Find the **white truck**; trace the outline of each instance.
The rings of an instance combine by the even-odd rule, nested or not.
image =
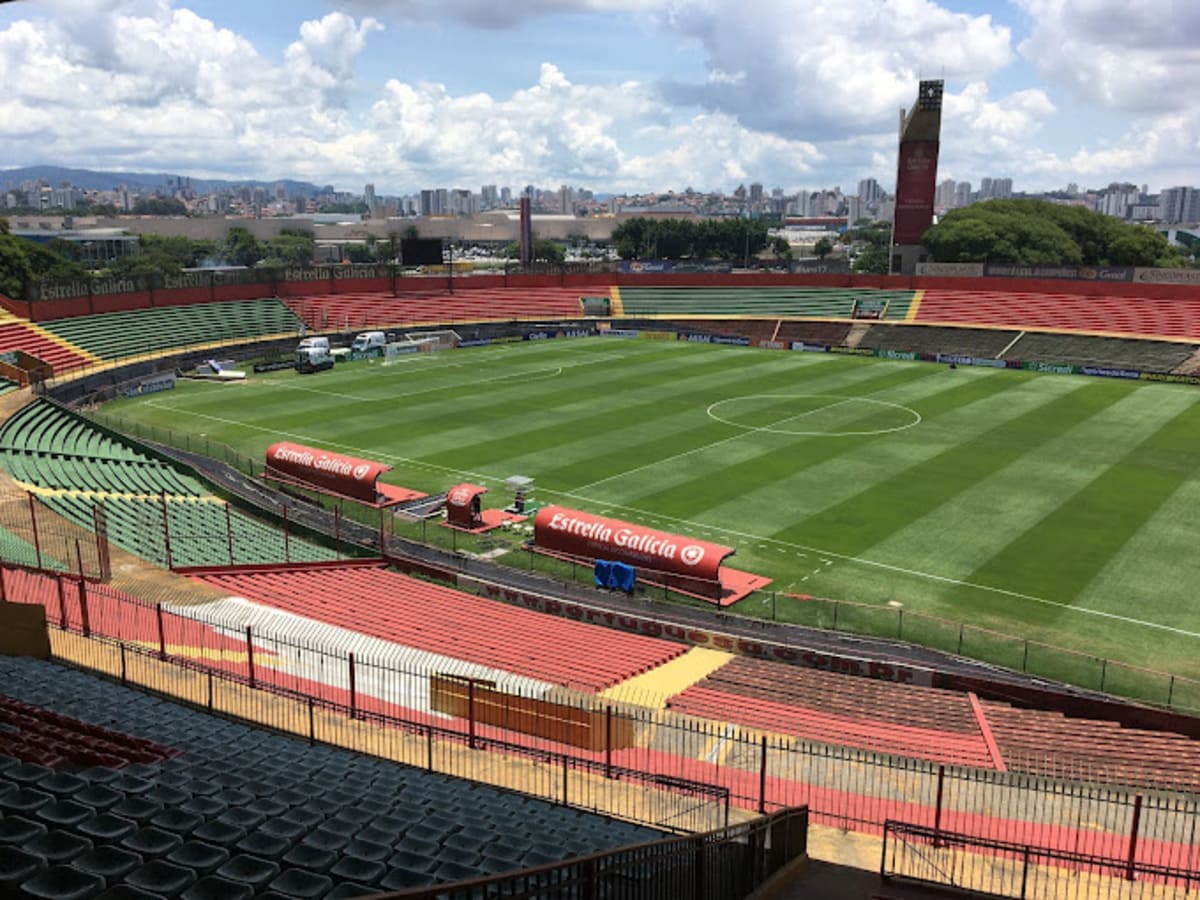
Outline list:
[[[384,332],[380,331],[367,331],[359,334],[355,337],[351,346],[352,353],[359,353],[371,351],[376,351],[381,355],[387,343],[387,338]]]
[[[313,373],[332,368],[334,364],[334,358],[331,353],[328,337],[310,337],[302,340],[295,351],[294,360],[295,370],[300,373]]]

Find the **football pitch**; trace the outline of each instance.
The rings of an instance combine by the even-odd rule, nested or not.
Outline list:
[[[733,611],[829,626],[833,606],[783,597],[787,592],[873,605],[879,613],[844,605],[841,626],[953,648],[968,626],[964,655],[989,655],[972,646],[985,629],[1062,647],[1086,654],[1062,663],[1062,676],[1088,684],[1100,659],[1200,678],[1200,392],[1191,387],[813,354],[613,338],[591,338],[499,345],[404,357],[392,365],[356,361],[309,377],[287,371],[256,375],[239,384],[181,383],[171,392],[112,403],[105,411],[197,440],[226,445],[258,461],[272,442],[288,440],[387,462],[395,468],[383,480],[434,493],[466,479],[491,487],[486,507],[508,503],[502,480],[516,474],[536,478],[536,501],[576,507],[734,546],[729,565],[773,578],[772,588],[736,604]],[[1005,663],[1046,673],[1028,654],[1054,655],[1034,642]]]

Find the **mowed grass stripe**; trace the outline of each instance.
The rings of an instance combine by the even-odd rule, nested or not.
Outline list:
[[[1197,474],[1196,436],[1200,433],[1200,405],[1193,403],[1134,447],[1119,461],[1030,529],[1002,549],[972,574],[970,581],[1013,590],[1039,590],[1042,595],[1063,602],[1079,601],[1088,584],[1175,491]]]
[[[331,386],[328,392],[285,397],[228,397],[225,402],[171,403],[173,407],[187,409],[196,414],[210,414],[252,422],[268,434],[272,429],[303,435],[314,443],[331,440],[363,450],[364,454],[382,448],[394,450],[398,432],[406,438],[416,433],[412,417],[402,412],[404,399],[393,397],[383,409],[374,402],[354,402],[343,399],[342,395],[352,393],[354,382],[344,378],[323,382]],[[422,394],[420,407],[433,419],[450,427],[472,422],[489,412],[503,421],[514,414],[513,403],[530,395],[535,383],[512,378],[481,384],[468,368],[463,368],[456,381],[438,386],[434,391]],[[605,360],[585,359],[586,365],[576,365],[564,371],[571,372],[605,366]],[[242,450],[249,452],[260,450],[269,442],[269,438],[259,437]],[[552,396],[561,396],[564,403],[570,401],[571,394],[558,383]],[[363,377],[361,372],[350,372],[349,377],[356,380]],[[663,360],[662,366],[673,366],[673,360]],[[590,374],[579,374],[580,381],[590,378]],[[345,375],[335,369],[334,376]],[[503,373],[497,370],[493,380]]]
[[[687,477],[687,473],[701,469],[709,471],[720,468],[729,455],[744,448],[730,446],[744,441],[747,447],[742,452],[761,453],[765,447],[794,442],[797,438],[752,431],[718,422],[706,415],[705,410],[715,395],[712,391],[668,398],[657,410],[651,408],[644,417],[632,419],[633,424],[622,430],[630,433],[608,452],[578,461],[545,473],[546,483],[570,490],[619,489],[618,481],[625,482],[633,469],[654,483],[662,484],[664,479]],[[810,390],[833,394],[843,391],[868,393],[887,386],[919,379],[926,373],[882,372],[873,368],[857,367],[853,370],[829,374],[823,378],[810,378],[799,388],[795,372],[785,372],[754,380],[739,379],[734,387],[725,387],[740,393],[768,393],[781,390]],[[685,432],[662,433],[663,423],[675,417],[662,415],[662,408],[682,411],[675,415],[695,424]]]
[[[925,437],[943,416],[971,408],[1009,389],[1011,384],[993,374],[965,379],[947,378],[941,369],[933,369],[930,375],[918,381],[891,385],[873,396],[905,404],[923,417],[920,426],[892,434],[797,438],[785,445],[776,444],[772,452],[717,467],[718,475],[714,483],[706,483],[703,473],[690,472],[687,480],[664,490],[643,484],[641,495],[631,500],[631,505],[668,510],[680,518],[729,523],[731,527],[767,536],[792,525],[836,500],[826,498],[826,493],[857,492],[891,472],[886,448],[910,447],[921,453],[927,441]]]
[[[1097,383],[1048,401],[1016,417],[1000,423],[912,467],[906,469],[791,528],[785,529],[773,535],[779,539],[824,547],[856,557],[906,525],[917,514],[941,504],[1009,464],[1029,448],[1050,441],[1062,430],[1104,411],[1126,393],[1119,384]]]
[[[612,414],[599,432],[577,433],[574,440],[546,448],[515,442],[516,452],[493,462],[504,471],[539,471],[542,484],[564,490],[601,481],[607,489],[609,480],[656,460],[661,460],[716,443],[735,456],[741,449],[733,439],[745,431],[719,422],[705,415],[706,403],[686,404],[674,395],[665,398],[649,418],[638,419],[628,415],[620,397],[613,398]],[[851,368],[822,366],[780,371],[778,378],[793,389],[801,378],[805,388],[815,390],[849,390],[872,374],[869,370],[857,364]],[[752,383],[743,377],[732,389],[723,378],[713,385],[712,397],[731,389],[743,390]],[[766,389],[782,390],[776,387],[773,381]]]
[[[994,554],[996,547],[1017,538],[1129,452],[1143,436],[1180,412],[1191,400],[1181,393],[1172,395],[1159,391],[1133,390],[1102,412],[1062,431],[1049,441],[1028,448],[1002,469],[937,506],[928,509],[866,552],[871,559],[921,570],[936,570],[943,576],[964,580]],[[930,585],[930,595],[951,590],[946,586]]]
[[[813,367],[805,366],[789,371],[780,369],[777,362],[765,361],[733,371],[723,367],[706,372],[704,378],[687,377],[650,386],[634,372],[624,382],[610,383],[607,395],[599,400],[578,402],[579,416],[548,415],[542,427],[526,427],[520,433],[517,445],[523,454],[533,448],[543,455],[560,446],[606,434],[617,428],[631,428],[635,438],[655,440],[655,423],[668,411],[704,422],[700,429],[704,435],[728,436],[731,428],[702,418],[703,410],[732,378],[739,385],[750,385],[755,390],[765,390],[800,371],[807,371]],[[494,438],[440,451],[437,461],[453,467],[473,468],[484,463],[513,458],[514,441]],[[618,455],[616,471],[631,468],[631,461],[641,456],[640,450],[626,442],[626,452]],[[548,487],[555,482],[565,486],[579,483],[573,479],[564,483],[554,472],[541,471],[538,478]],[[683,443],[674,452],[686,448],[687,436],[680,436]],[[599,472],[598,460],[592,459],[593,472]],[[857,374],[848,370],[848,378]]]
[[[461,394],[454,399],[454,415],[447,415],[445,398],[398,404],[406,435],[406,455],[418,457],[491,442],[493,450],[511,444],[511,440],[535,441],[543,428],[563,428],[576,421],[586,432],[588,420],[603,415],[606,409],[619,405],[622,397],[653,396],[654,387],[678,379],[710,379],[715,385],[728,375],[730,367],[711,357],[698,356],[682,359],[677,353],[636,354],[583,369],[565,369],[562,376],[525,383],[516,378],[480,389],[468,384],[462,387]],[[769,362],[751,357],[744,361],[742,370],[769,371]]]

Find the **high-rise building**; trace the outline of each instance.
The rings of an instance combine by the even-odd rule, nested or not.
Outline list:
[[[858,186],[858,191],[857,196],[866,204],[874,204],[883,198],[884,192],[878,181],[873,176],[859,181]]]
[[[1181,187],[1166,188],[1161,192],[1159,204],[1161,221],[1168,224],[1187,223],[1195,223],[1200,222],[1200,190],[1194,187]]]
[[[947,210],[955,207],[956,189],[956,182],[952,179],[946,179],[939,184],[937,190],[935,198],[935,208],[942,210]]]
[[[482,186],[480,194],[480,208],[485,211],[496,208],[498,204],[498,192],[496,184]]]
[[[971,204],[972,200],[972,187],[970,182],[957,182],[955,189],[954,207],[958,208],[965,207]]]

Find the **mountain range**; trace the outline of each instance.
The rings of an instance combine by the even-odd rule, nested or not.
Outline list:
[[[113,190],[123,185],[132,190],[165,189],[170,181],[188,177],[163,173],[112,172],[44,165],[0,170],[0,189],[12,189],[24,182],[44,180],[54,188],[65,181],[77,188],[91,190]],[[198,195],[217,190],[244,187],[263,187],[273,190],[276,184],[282,184],[288,195],[312,196],[320,192],[321,188],[311,183],[285,179],[270,181],[246,179],[238,180],[197,178],[191,176],[191,187]]]

